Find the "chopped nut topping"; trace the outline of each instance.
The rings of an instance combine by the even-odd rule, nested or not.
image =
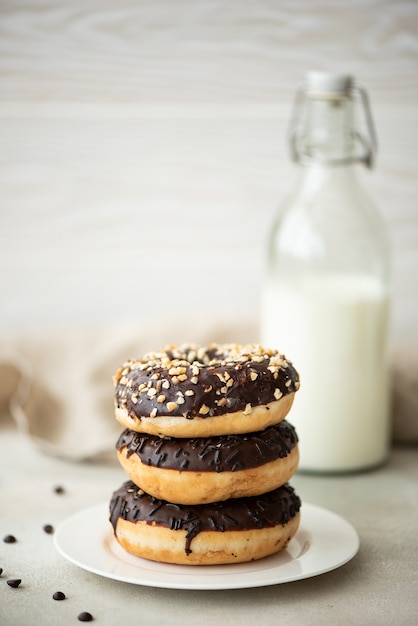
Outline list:
[[[183,395],[182,391],[177,391],[177,395],[176,400],[177,404],[182,405],[180,404],[184,404],[185,400],[184,397],[184,393]]]
[[[195,350],[193,349],[191,350],[189,350],[187,356],[187,360],[189,363],[193,363],[195,360],[197,355]]]
[[[178,367],[174,367],[170,368],[168,374],[174,376],[184,374],[187,372],[186,368],[182,366],[181,367],[177,366]]]
[[[165,404],[168,412],[178,411],[179,405],[185,405],[183,414],[186,419],[192,419],[194,415],[213,415],[223,412],[220,407],[227,407],[231,410],[243,409],[244,414],[249,414],[258,403],[267,404],[300,387],[299,377],[291,362],[276,350],[266,349],[257,344],[238,345],[233,343],[225,344],[212,343],[207,346],[200,346],[193,344],[171,345],[160,351],[147,353],[140,359],[127,360],[117,371],[114,377],[116,407],[127,407],[127,401],[131,402],[132,419],[140,420],[150,402],[155,403],[151,414],[156,416],[157,406]],[[200,405],[201,400],[189,400],[186,405],[186,398],[199,397],[205,391],[208,403]],[[176,393],[172,402],[164,390],[174,389]],[[198,393],[189,388],[201,384]],[[259,380],[264,380],[263,385],[256,389]],[[256,383],[246,387],[246,381]],[[148,402],[144,402],[146,393]]]
[[[274,398],[277,400],[279,400],[282,396],[283,395],[280,389],[276,388],[274,391]]]

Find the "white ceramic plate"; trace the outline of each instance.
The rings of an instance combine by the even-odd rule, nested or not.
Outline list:
[[[63,522],[55,532],[54,540],[57,549],[68,560],[81,568],[102,576],[128,583],[164,588],[199,590],[219,590],[258,587],[295,581],[319,575],[337,568],[349,561],[358,552],[359,538],[353,527],[345,520],[331,511],[306,503],[302,505],[300,529],[285,550],[275,555],[247,563],[216,566],[183,566],[153,562],[126,553],[114,539],[113,530],[108,520],[108,503],[83,510]]]

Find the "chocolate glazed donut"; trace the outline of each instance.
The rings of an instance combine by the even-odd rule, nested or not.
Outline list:
[[[240,497],[257,495],[275,489],[288,481],[296,470],[299,458],[298,447],[298,440],[294,427],[284,421],[261,431],[247,434],[218,436],[206,438],[182,439],[142,434],[126,429],[120,436],[116,444],[118,458],[128,477],[150,495],[176,503],[185,504],[199,504]]]
[[[152,560],[183,564],[208,564],[240,562],[262,558],[282,550],[296,533],[299,523],[300,500],[290,485],[284,485],[277,489],[259,496],[235,499],[203,505],[189,506],[176,504],[157,499],[147,494],[129,480],[114,493],[111,500],[109,517],[116,539],[124,549],[133,554]]]
[[[299,376],[292,363],[276,350],[266,350],[256,343],[245,346],[234,344],[212,344],[206,347],[185,344],[168,348],[162,352],[148,353],[141,359],[127,360],[115,374],[115,416],[122,425],[132,430],[163,436],[186,437],[201,437],[252,432],[266,428],[283,420],[291,407],[294,395],[299,387]]]

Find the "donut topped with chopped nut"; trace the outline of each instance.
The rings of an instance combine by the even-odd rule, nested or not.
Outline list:
[[[256,431],[252,417],[267,412],[262,428],[282,420],[290,408],[294,394],[299,387],[299,376],[292,363],[276,350],[266,349],[257,344],[242,345],[234,344],[212,344],[205,346],[185,344],[166,348],[162,351],[146,353],[142,358],[128,360],[120,367],[115,376],[115,414],[120,423],[132,430],[154,434],[177,436],[206,436]],[[236,419],[243,424],[237,428]],[[227,424],[221,418],[228,416]]]

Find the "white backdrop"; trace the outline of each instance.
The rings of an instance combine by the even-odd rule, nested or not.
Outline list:
[[[418,343],[418,129],[418,3],[413,0],[355,0],[350,2],[295,0],[223,1],[209,0],[104,1],[4,0],[0,6],[0,321],[2,332],[88,326],[131,320],[201,315],[257,317],[266,239],[277,206],[291,185],[296,171],[289,159],[285,136],[295,90],[309,68],[351,72],[369,91],[380,143],[376,171],[360,173],[388,222],[394,259],[394,292],[393,334],[395,343]]]

